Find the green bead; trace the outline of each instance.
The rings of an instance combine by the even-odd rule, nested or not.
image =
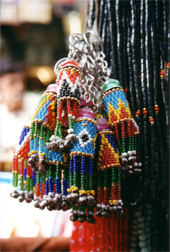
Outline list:
[[[58,163],[56,166],[56,177],[61,177],[61,171]]]
[[[47,130],[47,137],[46,141],[49,142],[51,140],[49,140],[51,136],[51,131],[49,130]]]
[[[116,183],[116,177],[115,172],[115,168],[112,168],[112,182],[115,183]],[[119,168],[118,167],[118,169],[119,169]]]
[[[36,182],[39,183],[40,183],[40,175],[38,171],[36,173]]]
[[[133,137],[128,137],[128,151],[131,151],[132,149],[132,144],[131,146],[132,138]]]
[[[74,170],[73,175],[74,180],[74,184],[77,188],[78,184],[77,172],[75,172]]]
[[[81,174],[81,190],[84,190],[85,188],[85,175],[83,174]]]
[[[12,180],[12,185],[15,186],[15,173],[13,173]]]
[[[15,176],[15,187],[19,186],[18,185],[18,173],[16,173]]]
[[[93,190],[93,175],[89,175],[89,190]]]
[[[20,190],[23,191],[24,189],[24,177],[22,175],[20,178]]]
[[[120,87],[120,84],[118,80],[114,79],[108,79],[102,86],[102,91],[105,92],[110,89],[117,87]]]
[[[74,123],[75,119],[71,116],[69,118],[69,127],[70,129],[73,128]]]
[[[26,184],[27,188],[27,192],[31,191],[30,190],[30,180],[29,182],[30,178],[27,178],[27,183]]]

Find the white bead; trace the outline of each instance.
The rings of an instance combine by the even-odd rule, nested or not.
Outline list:
[[[69,129],[67,130],[68,134],[74,133],[74,129]]]

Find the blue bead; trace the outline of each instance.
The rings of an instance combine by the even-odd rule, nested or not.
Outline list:
[[[73,162],[72,158],[70,158],[69,165],[69,173],[72,174],[73,174]]]
[[[35,188],[36,184],[36,173],[37,172],[33,171],[33,177],[32,175],[33,179],[33,185]]]
[[[49,189],[49,184],[47,180],[46,179],[45,186],[45,194],[48,195],[49,190],[48,187]]]
[[[49,191],[52,192],[53,192],[53,184],[52,179],[49,179]]]
[[[27,170],[26,166],[25,168],[24,166],[24,180],[26,180]]]
[[[66,179],[63,178],[63,195],[67,196],[65,195],[67,195],[67,183]]]

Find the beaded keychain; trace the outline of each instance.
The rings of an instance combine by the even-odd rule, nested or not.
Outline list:
[[[106,111],[108,115],[108,121],[111,126],[114,130],[120,153],[120,157],[122,166],[122,168],[125,172],[128,168],[128,172],[132,173],[133,171],[133,166],[136,159],[135,140],[135,136],[136,126],[133,120],[132,121],[132,117],[126,97],[123,90],[120,86],[119,82],[117,80],[111,79],[110,78],[102,87],[102,88],[104,92],[104,96],[103,101]]]
[[[80,109],[78,117],[75,122],[74,126],[73,126],[76,137],[76,139],[73,144],[70,150],[70,165],[69,169],[70,187],[68,190],[69,194],[67,198],[71,201],[75,203],[76,207],[80,207],[78,212],[73,211],[73,216],[70,218],[75,221],[77,217],[82,223],[84,218],[84,220],[88,220],[88,222],[92,222],[93,220],[92,212],[90,215],[90,209],[93,213],[93,208],[92,208],[95,204],[95,195],[93,179],[94,175],[93,168],[96,141],[97,133],[97,124],[95,120],[95,115],[93,111],[89,107],[85,107]]]
[[[95,223],[95,213],[99,216],[108,216],[114,212],[119,215],[123,214],[123,204],[121,194],[122,186],[121,179],[123,171],[129,171],[123,175],[134,174],[135,163],[137,167],[136,172],[141,170],[139,168],[140,159],[138,145],[136,142],[138,131],[138,127],[132,118],[125,94],[120,86],[118,81],[109,79],[109,72],[105,58],[101,48],[100,38],[92,31],[88,31],[83,34],[72,34],[70,37],[70,50],[67,58],[62,59],[56,63],[54,70],[57,77],[56,83],[49,85],[40,100],[32,119],[30,130],[26,128],[21,135],[19,152],[15,151],[13,163],[14,189],[11,196],[18,197],[20,201],[31,202],[34,198],[34,206],[42,210],[46,207],[49,210],[61,210],[65,211],[72,208],[71,220],[75,221]],[[18,154],[20,158],[20,191],[18,191]],[[97,120],[101,107],[107,111]],[[27,144],[26,155],[22,141]],[[23,181],[25,185],[23,188]]]
[[[122,207],[123,204],[121,198],[121,169],[119,159],[119,154],[114,133],[110,128],[110,126],[105,118],[100,118],[97,120],[98,124],[98,132],[99,130],[97,145],[99,145],[98,160],[97,164],[98,172],[97,200],[97,216],[109,216],[113,211],[119,215],[123,214]]]
[[[20,136],[19,143],[16,148],[13,155],[12,173],[13,177],[12,180],[13,185],[13,189],[10,195],[12,196],[10,197],[18,198],[19,196],[19,201],[22,202],[25,198],[25,186],[26,182],[28,185],[30,176],[30,174],[26,174],[30,172],[27,171],[27,163],[28,155],[30,148],[29,143],[30,145],[29,137],[30,139],[30,130],[29,126],[24,126]],[[19,180],[20,178],[20,187],[18,184],[18,176],[20,175]],[[20,164],[18,164],[18,160],[20,160]],[[19,171],[19,167],[20,165],[20,169]]]
[[[57,95],[58,99],[57,104],[57,122],[54,134],[51,138],[51,142],[52,143],[48,144],[48,149],[55,149],[55,150],[59,149],[61,150],[65,148],[70,146],[75,139],[75,137],[73,127],[74,122],[76,115],[78,111],[80,100],[80,84],[81,78],[79,68],[79,66],[77,62],[72,60],[61,60],[55,64],[55,70],[57,77]],[[67,119],[68,121],[68,135],[63,139],[62,125],[67,123]]]

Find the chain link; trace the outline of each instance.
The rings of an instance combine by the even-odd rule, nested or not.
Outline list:
[[[105,60],[105,55],[102,50],[103,46],[100,38],[97,34],[92,31],[87,31],[86,33],[80,34],[71,34],[69,38],[70,43],[69,47],[69,51],[68,58],[73,59],[79,62],[81,68],[82,84],[81,88],[83,97],[87,104],[91,100],[93,104],[99,107],[102,101],[102,96],[101,87],[103,83],[109,76],[109,71],[107,62]],[[56,70],[56,65],[55,68]]]

